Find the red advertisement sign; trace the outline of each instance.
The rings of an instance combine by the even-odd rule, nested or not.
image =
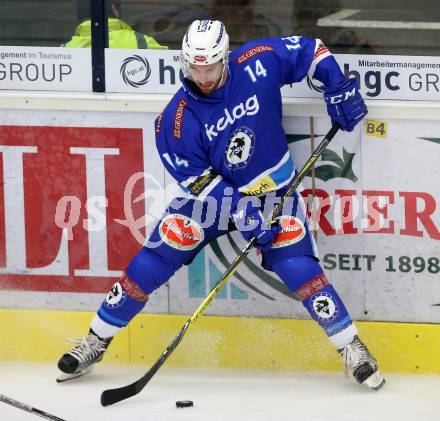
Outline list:
[[[129,260],[140,246],[124,222],[124,195],[128,180],[132,175],[143,171],[142,129],[24,126],[0,126],[0,289],[7,290],[69,291],[74,292],[105,292],[125,268]],[[144,200],[130,204],[133,219],[137,220],[145,214]],[[138,197],[144,192],[144,181],[139,177],[131,192],[134,197]]]

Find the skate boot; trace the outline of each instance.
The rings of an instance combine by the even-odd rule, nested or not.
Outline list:
[[[99,337],[90,329],[89,333],[83,338],[69,340],[77,345],[69,352],[63,355],[58,362],[58,367],[64,374],[57,379],[57,382],[62,382],[85,375],[91,372],[95,364],[96,363],[101,361],[109,345],[113,338],[103,339]]]
[[[346,375],[348,376],[348,370],[350,369],[354,378],[355,378],[358,383],[363,384],[372,389],[378,390],[385,384],[385,379],[379,371],[376,359],[371,355],[367,348],[356,335],[352,341],[343,348],[338,350],[338,351],[343,357]]]

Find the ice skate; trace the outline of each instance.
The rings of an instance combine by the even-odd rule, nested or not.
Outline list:
[[[71,374],[65,373],[60,374],[56,379],[57,384],[58,383],[63,383],[68,381],[73,380],[88,374],[91,373],[94,367],[94,363],[92,365],[83,370],[79,370],[74,373]]]
[[[350,343],[338,351],[343,357],[346,373],[348,375],[348,369],[350,369],[354,378],[355,378],[358,383],[363,384],[372,389],[379,390],[384,385],[385,380],[378,368],[377,361],[370,353],[367,348],[356,335]]]
[[[58,368],[64,373],[59,377],[57,378],[57,382],[63,382],[77,378],[90,373],[93,369],[95,364],[96,363],[101,361],[112,339],[112,338],[105,339],[99,338],[91,329],[88,334],[83,338],[70,340],[77,345],[70,351],[62,356],[58,362]]]

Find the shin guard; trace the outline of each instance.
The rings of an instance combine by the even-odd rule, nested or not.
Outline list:
[[[113,285],[105,300],[98,311],[98,315],[100,319],[109,324],[120,328],[125,327],[135,315],[141,311],[145,305],[148,299],[148,295],[144,293],[142,289],[129,277],[124,273],[121,279]]]
[[[313,278],[302,287],[295,291],[295,295],[300,299],[312,318],[320,325],[330,338],[344,331],[353,323],[351,318],[348,313],[346,308],[340,297],[333,287],[328,281],[323,273]],[[350,331],[350,337],[354,336]]]
[[[294,256],[277,262],[273,265],[274,269],[286,285],[296,296],[301,301],[310,315],[323,329],[331,341],[335,346],[340,347],[344,346],[357,334],[357,330],[352,321],[341,298],[327,279],[319,263],[314,257],[308,256]]]

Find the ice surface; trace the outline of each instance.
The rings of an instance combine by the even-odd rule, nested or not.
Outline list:
[[[144,374],[145,367],[131,366],[99,365],[91,375],[59,385],[54,381],[59,372],[54,365],[19,363],[0,363],[0,393],[69,421],[241,421],[425,421],[439,420],[438,397],[440,386],[440,377],[434,376],[400,375],[386,375],[387,383],[381,391],[375,392],[356,384],[352,379],[346,380],[342,373],[312,373],[183,369],[162,368],[140,394],[123,402],[104,408],[100,404],[100,394],[105,389],[126,385]],[[36,416],[0,402],[0,421],[8,421],[40,419]],[[174,403],[178,400],[194,400],[194,408],[177,409]]]

